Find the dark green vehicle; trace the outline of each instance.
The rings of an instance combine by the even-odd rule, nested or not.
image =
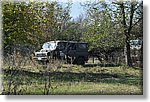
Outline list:
[[[55,59],[64,60],[65,63],[70,63],[80,65],[84,65],[88,60],[88,44],[86,42],[82,42],[68,41],[49,41],[51,42],[47,42],[43,44],[42,48],[39,52],[35,52],[35,56],[34,59],[35,59],[39,62],[46,62],[46,63],[50,62],[51,59]]]

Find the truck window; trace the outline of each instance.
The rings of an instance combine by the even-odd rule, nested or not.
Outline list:
[[[76,44],[75,43],[71,43],[69,46],[69,50],[76,50]]]
[[[85,43],[79,43],[78,46],[80,49],[86,49],[87,48],[87,44]]]
[[[56,48],[56,43],[52,42],[47,42],[43,44],[42,48],[45,49],[55,50]]]
[[[63,50],[66,48],[66,43],[64,42],[59,42],[58,45],[58,49]]]

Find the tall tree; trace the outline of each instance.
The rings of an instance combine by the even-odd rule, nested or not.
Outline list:
[[[139,17],[137,9],[141,6],[140,3],[141,2],[137,2],[133,0],[131,1],[126,1],[116,2],[117,6],[118,4],[121,12],[122,18],[123,31],[125,36],[125,49],[126,63],[128,66],[132,66],[132,63],[130,49],[130,45],[131,35],[133,35],[131,32],[133,27],[139,22],[142,20],[142,17]]]

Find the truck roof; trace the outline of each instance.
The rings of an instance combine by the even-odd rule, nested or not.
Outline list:
[[[86,43],[88,42],[83,42],[71,41],[59,40],[55,40],[57,41],[50,41],[48,42],[55,43],[61,42],[65,42],[68,43],[66,42],[73,43]]]

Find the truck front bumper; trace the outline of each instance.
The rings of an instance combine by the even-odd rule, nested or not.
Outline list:
[[[34,57],[32,58],[38,61],[47,61],[49,59],[46,57]]]

